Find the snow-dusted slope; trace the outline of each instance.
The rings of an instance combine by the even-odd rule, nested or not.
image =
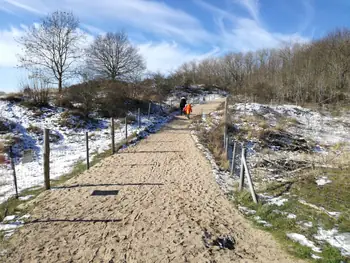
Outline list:
[[[104,151],[110,148],[111,139],[108,119],[99,119],[96,123],[89,125],[84,129],[73,130],[66,127],[61,127],[57,124],[61,114],[64,110],[59,108],[46,109],[42,109],[43,115],[39,116],[25,108],[5,101],[0,101],[0,118],[15,126],[11,133],[20,139],[20,142],[16,144],[13,148],[15,156],[17,178],[19,191],[43,183],[43,160],[42,155],[43,137],[41,132],[37,133],[26,131],[31,125],[43,129],[48,127],[59,141],[50,144],[51,153],[50,172],[50,178],[54,179],[71,171],[75,163],[85,159],[85,132],[89,130],[89,145],[91,156]],[[0,203],[9,197],[14,194],[12,171],[10,165],[0,166]],[[142,131],[146,128],[151,129],[156,126],[160,126],[167,122],[173,116],[152,115],[149,121],[146,116],[142,116],[142,126],[139,130],[137,123],[128,126],[128,134],[138,133]],[[116,119],[116,124],[115,139],[116,143],[122,141],[125,136],[125,126]],[[23,161],[23,151],[31,149],[33,153],[33,161],[25,163]]]

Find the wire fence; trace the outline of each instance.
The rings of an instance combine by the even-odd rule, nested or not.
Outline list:
[[[0,167],[0,203],[12,196],[19,199],[19,192],[27,188],[40,184],[43,177],[45,190],[51,188],[50,182],[53,178],[57,178],[62,175],[69,173],[77,162],[82,161],[86,164],[86,169],[90,168],[92,159],[95,155],[109,150],[113,154],[117,152],[116,144],[127,144],[135,137],[137,132],[141,132],[155,124],[159,118],[171,112],[169,105],[161,103],[150,102],[146,111],[143,111],[139,108],[136,113],[127,112],[125,118],[121,119],[117,119],[111,118],[109,125],[100,129],[80,129],[75,133],[73,128],[67,132],[62,130],[59,131],[55,130],[44,129],[42,135],[43,139],[42,148],[22,150],[22,152],[16,148],[16,154],[12,146],[6,148],[6,157],[5,166]],[[58,132],[61,135],[57,142],[55,138]],[[37,176],[41,174],[44,176]]]
[[[109,151],[113,154],[118,152],[119,148],[135,140],[137,136],[136,132],[141,132],[153,126],[161,116],[169,116],[169,113],[180,111],[179,101],[173,100],[166,103],[150,102],[147,110],[138,109],[136,113],[126,113],[126,118],[118,119],[111,118],[108,125],[99,131],[94,130],[82,129],[75,133],[73,129],[59,137],[64,137],[64,141],[55,142],[54,137],[58,131],[46,129],[43,130],[43,138],[42,149],[34,150],[28,150],[27,153],[20,157],[14,154],[11,147],[8,151],[8,174],[0,177],[0,203],[12,196],[19,199],[19,193],[23,190],[38,185],[44,182],[45,189],[50,189],[52,180],[60,177],[65,174],[69,174],[78,161],[85,163],[87,170],[91,168],[93,157],[97,154]],[[205,99],[201,98],[194,99],[189,103],[198,104],[205,103],[209,98]],[[214,94],[210,99],[213,100],[217,98]],[[10,178],[10,172],[12,175],[12,181]],[[74,145],[74,149],[70,146]],[[33,168],[30,172],[29,168]],[[26,179],[31,178],[31,180]]]

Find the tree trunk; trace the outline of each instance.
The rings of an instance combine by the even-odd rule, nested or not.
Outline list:
[[[58,79],[58,90],[59,94],[62,94],[62,79],[61,75]]]

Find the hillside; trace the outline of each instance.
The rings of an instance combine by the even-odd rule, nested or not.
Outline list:
[[[236,143],[237,148],[236,165],[233,176],[229,172],[232,162],[232,143],[229,149],[229,159],[224,158],[223,141],[223,130],[221,124],[224,111],[217,111],[210,114],[196,124],[197,135],[200,142],[212,152],[216,161],[220,166],[216,173],[216,179],[221,188],[232,197],[238,209],[259,227],[273,233],[278,240],[284,244],[290,252],[302,258],[313,259],[318,262],[348,262],[350,254],[350,212],[349,201],[350,185],[348,184],[350,163],[349,159],[350,119],[347,111],[341,111],[336,114],[325,110],[311,109],[293,105],[271,105],[246,102],[235,102],[233,98],[229,107],[229,122],[228,129],[231,141]],[[259,204],[255,206],[248,191],[240,193],[238,189],[242,142],[247,150],[248,164],[258,196]]]

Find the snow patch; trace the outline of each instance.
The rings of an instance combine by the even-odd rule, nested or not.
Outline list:
[[[316,180],[317,185],[322,186],[332,182],[331,180],[330,180],[325,176],[322,177]]]
[[[319,227],[318,232],[314,237],[318,240],[328,242],[332,247],[338,248],[343,256],[350,256],[350,233],[339,233],[337,229],[327,230],[320,228]]]
[[[21,221],[15,221],[17,222],[5,223],[7,224],[3,223],[0,223],[0,231],[4,231],[13,230],[22,226],[23,226],[23,222]]]
[[[33,195],[29,195],[25,196],[19,197],[19,200],[24,201],[26,201],[32,198],[33,197],[35,196]]]
[[[321,259],[323,258],[314,254],[311,255],[312,258],[318,260],[316,259]]]
[[[16,217],[16,215],[8,215],[10,216],[6,216],[3,220],[3,222],[8,222],[14,220]]]
[[[314,242],[313,242],[309,240],[303,235],[296,233],[287,233],[287,237],[296,242],[304,246],[311,248],[314,252],[321,253],[321,249],[319,247],[315,246]]]
[[[311,228],[313,225],[314,224],[310,221],[306,222],[304,221],[300,221],[296,223],[302,227],[300,228]]]
[[[29,214],[27,214],[22,216],[18,219],[27,219],[31,217]]]
[[[242,206],[238,206],[239,211],[240,211],[245,214],[248,215],[252,215],[256,214],[256,211],[254,210],[252,210],[246,207]]]
[[[295,219],[298,217],[294,214],[288,214],[287,218],[290,219]]]
[[[272,227],[272,224],[264,220],[263,219],[262,221],[260,216],[255,216],[254,219],[255,219],[257,223],[264,225],[266,227]]]
[[[283,204],[288,201],[288,199],[280,197],[276,197],[274,198],[268,199],[267,202],[269,205],[274,205],[281,206],[285,205]]]

